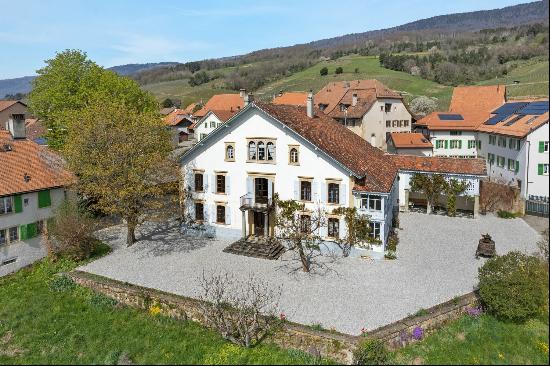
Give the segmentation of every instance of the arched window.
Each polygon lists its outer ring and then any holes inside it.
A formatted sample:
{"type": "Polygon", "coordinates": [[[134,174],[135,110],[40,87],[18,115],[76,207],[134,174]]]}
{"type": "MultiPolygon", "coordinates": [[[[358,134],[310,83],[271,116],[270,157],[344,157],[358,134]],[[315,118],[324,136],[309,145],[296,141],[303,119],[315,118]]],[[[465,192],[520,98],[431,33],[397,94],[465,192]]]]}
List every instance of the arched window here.
{"type": "Polygon", "coordinates": [[[248,146],[249,148],[249,160],[256,160],[256,145],[254,141],[251,141],[248,146]]]}
{"type": "Polygon", "coordinates": [[[258,144],[258,160],[265,160],[266,151],[265,150],[265,145],[263,141],[259,141],[258,144]]]}
{"type": "Polygon", "coordinates": [[[234,159],[234,147],[231,145],[227,145],[226,150],[226,158],[227,160],[231,160],[234,159]]]}
{"type": "Polygon", "coordinates": [[[267,160],[273,161],[274,159],[275,161],[275,155],[276,151],[275,150],[275,146],[272,142],[268,142],[267,145],[267,160]]]}
{"type": "Polygon", "coordinates": [[[292,148],[290,151],[290,163],[293,164],[298,164],[299,162],[299,156],[298,151],[296,148],[292,148]]]}

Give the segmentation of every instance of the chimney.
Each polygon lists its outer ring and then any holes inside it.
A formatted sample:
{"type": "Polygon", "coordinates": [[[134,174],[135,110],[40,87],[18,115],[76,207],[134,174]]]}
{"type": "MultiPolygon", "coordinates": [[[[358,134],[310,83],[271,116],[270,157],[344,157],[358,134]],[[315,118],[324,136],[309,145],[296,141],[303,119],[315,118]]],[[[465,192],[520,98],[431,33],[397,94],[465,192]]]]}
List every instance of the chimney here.
{"type": "Polygon", "coordinates": [[[352,96],[352,106],[356,106],[357,105],[358,97],[357,99],[357,95],[355,92],[352,96]]]}
{"type": "Polygon", "coordinates": [[[244,106],[246,106],[254,101],[254,97],[253,94],[246,94],[244,97],[244,106]]]}
{"type": "Polygon", "coordinates": [[[25,118],[24,114],[12,114],[11,118],[7,121],[6,126],[9,131],[14,139],[26,139],[25,118]]]}
{"type": "Polygon", "coordinates": [[[308,92],[306,107],[307,111],[307,115],[309,118],[313,118],[314,116],[314,106],[313,93],[311,89],[309,93],[308,92]]]}
{"type": "Polygon", "coordinates": [[[240,97],[244,99],[246,95],[246,89],[242,88],[240,90],[240,97]]]}

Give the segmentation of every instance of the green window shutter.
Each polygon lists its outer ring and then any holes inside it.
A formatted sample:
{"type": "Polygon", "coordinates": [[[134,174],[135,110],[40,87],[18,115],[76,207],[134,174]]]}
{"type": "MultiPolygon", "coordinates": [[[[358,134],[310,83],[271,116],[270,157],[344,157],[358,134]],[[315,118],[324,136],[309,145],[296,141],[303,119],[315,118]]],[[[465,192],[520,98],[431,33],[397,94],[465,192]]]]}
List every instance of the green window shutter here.
{"type": "Polygon", "coordinates": [[[544,169],[543,164],[538,164],[538,175],[543,175],[544,169]]]}
{"type": "Polygon", "coordinates": [[[539,141],[539,153],[543,153],[544,151],[544,145],[545,145],[544,141],[539,141]]]}
{"type": "Polygon", "coordinates": [[[25,225],[21,225],[19,228],[19,234],[20,240],[24,241],[25,240],[28,238],[27,233],[27,226],[25,225]]]}
{"type": "Polygon", "coordinates": [[[16,213],[19,213],[23,211],[22,197],[21,195],[18,195],[14,196],[14,209],[16,213]]]}
{"type": "Polygon", "coordinates": [[[515,172],[518,173],[519,171],[520,165],[519,161],[516,161],[515,166],[515,172]]]}
{"type": "Polygon", "coordinates": [[[460,140],[459,139],[458,144],[459,149],[462,149],[462,140],[460,140]]]}
{"type": "Polygon", "coordinates": [[[33,238],[37,236],[37,224],[35,223],[31,223],[27,225],[27,238],[33,238]]]}
{"type": "Polygon", "coordinates": [[[41,208],[47,207],[51,206],[51,201],[50,190],[45,190],[43,191],[39,191],[38,194],[38,207],[41,208]]]}
{"type": "Polygon", "coordinates": [[[443,145],[445,145],[445,149],[448,149],[448,140],[445,140],[445,144],[443,145]]]}

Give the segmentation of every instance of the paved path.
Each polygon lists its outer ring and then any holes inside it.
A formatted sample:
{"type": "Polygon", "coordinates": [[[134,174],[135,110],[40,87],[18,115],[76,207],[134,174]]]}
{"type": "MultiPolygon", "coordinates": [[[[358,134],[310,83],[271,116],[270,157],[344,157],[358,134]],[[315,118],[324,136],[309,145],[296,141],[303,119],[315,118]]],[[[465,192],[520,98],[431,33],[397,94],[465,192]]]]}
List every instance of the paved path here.
{"type": "Polygon", "coordinates": [[[358,258],[339,259],[329,264],[331,271],[312,274],[295,271],[291,253],[287,253],[277,262],[222,253],[222,249],[228,245],[228,241],[206,241],[182,239],[174,228],[168,226],[144,233],[145,238],[130,248],[122,247],[124,241],[119,226],[102,231],[102,239],[118,247],[113,253],[81,268],[89,272],[140,285],[187,296],[198,296],[198,279],[203,271],[207,273],[228,271],[243,277],[252,273],[283,289],[279,307],[289,320],[307,324],[317,324],[351,334],[359,334],[362,327],[371,330],[398,320],[423,308],[427,308],[471,291],[477,282],[477,268],[484,262],[473,257],[481,234],[489,232],[493,237],[500,255],[513,249],[531,253],[535,251],[538,234],[521,219],[504,220],[489,215],[478,219],[454,218],[414,213],[401,215],[400,243],[398,247],[398,261],[369,261],[358,258]]]}

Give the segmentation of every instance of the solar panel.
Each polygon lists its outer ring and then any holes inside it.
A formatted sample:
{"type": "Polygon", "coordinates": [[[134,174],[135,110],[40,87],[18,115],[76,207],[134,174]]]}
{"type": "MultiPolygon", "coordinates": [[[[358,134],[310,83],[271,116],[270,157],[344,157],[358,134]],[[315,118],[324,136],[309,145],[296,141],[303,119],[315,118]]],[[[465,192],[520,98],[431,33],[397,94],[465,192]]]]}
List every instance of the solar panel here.
{"type": "Polygon", "coordinates": [[[537,102],[534,102],[530,103],[526,106],[519,110],[517,113],[525,115],[540,115],[545,113],[549,111],[549,105],[548,101],[541,101],[537,102]]]}
{"type": "Polygon", "coordinates": [[[510,126],[512,125],[519,120],[525,117],[524,115],[517,115],[503,125],[506,126],[510,126]]]}
{"type": "Polygon", "coordinates": [[[454,121],[458,120],[462,120],[464,119],[462,115],[458,114],[438,114],[439,119],[442,120],[454,121]]]}
{"type": "Polygon", "coordinates": [[[530,103],[526,102],[514,102],[512,103],[506,103],[492,112],[492,114],[505,114],[509,115],[514,114],[515,111],[524,107],[530,103]]]}
{"type": "Polygon", "coordinates": [[[487,125],[494,125],[508,118],[510,116],[508,115],[498,114],[488,119],[484,124],[487,125]]]}

